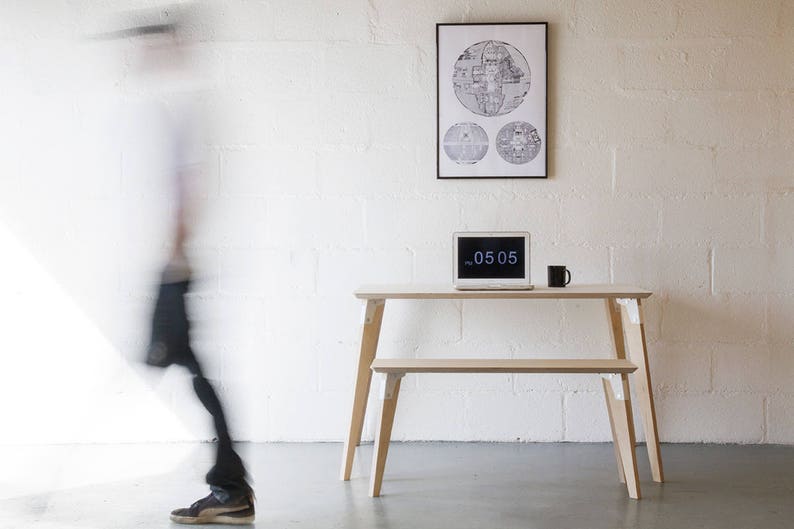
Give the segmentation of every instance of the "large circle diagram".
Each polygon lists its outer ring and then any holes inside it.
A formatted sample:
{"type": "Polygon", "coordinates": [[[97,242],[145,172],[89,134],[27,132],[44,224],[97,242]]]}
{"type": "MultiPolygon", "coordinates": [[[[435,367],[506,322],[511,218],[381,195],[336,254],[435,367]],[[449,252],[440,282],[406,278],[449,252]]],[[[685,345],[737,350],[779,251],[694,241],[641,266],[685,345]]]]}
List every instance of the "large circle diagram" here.
{"type": "Polygon", "coordinates": [[[459,101],[470,111],[481,116],[492,117],[510,113],[522,103],[530,87],[531,72],[528,63],[522,53],[510,44],[495,40],[488,40],[471,45],[460,55],[455,64],[452,80],[455,93],[459,101]]]}
{"type": "Polygon", "coordinates": [[[506,162],[519,165],[527,163],[535,158],[541,149],[541,139],[537,129],[528,122],[518,121],[514,121],[507,124],[501,128],[497,135],[496,142],[496,149],[498,153],[506,162]]]}
{"type": "Polygon", "coordinates": [[[484,129],[475,123],[471,122],[455,123],[446,132],[443,139],[443,147],[445,152],[449,158],[458,164],[464,165],[477,163],[484,157],[488,150],[489,139],[484,129]]]}

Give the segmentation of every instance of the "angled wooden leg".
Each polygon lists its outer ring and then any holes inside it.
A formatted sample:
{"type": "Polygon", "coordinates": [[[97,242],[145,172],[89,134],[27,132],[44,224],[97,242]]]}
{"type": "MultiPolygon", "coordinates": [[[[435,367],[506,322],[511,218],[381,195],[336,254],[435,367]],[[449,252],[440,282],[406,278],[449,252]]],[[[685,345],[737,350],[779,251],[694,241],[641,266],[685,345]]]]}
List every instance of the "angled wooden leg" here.
{"type": "Polygon", "coordinates": [[[385,305],[385,300],[367,300],[364,309],[362,336],[355,388],[350,427],[344,446],[340,478],[345,481],[350,479],[356,448],[360,442],[370,389],[372,374],[370,366],[375,357],[376,353],[385,305]]]}
{"type": "Polygon", "coordinates": [[[635,372],[633,378],[635,384],[636,400],[641,414],[653,480],[657,482],[664,482],[664,477],[657,424],[648,359],[642,306],[639,299],[625,299],[619,301],[621,312],[621,318],[625,336],[625,346],[629,358],[638,368],[635,372]]]}
{"type": "MultiPolygon", "coordinates": [[[[626,357],[620,310],[620,306],[616,303],[614,299],[606,299],[605,304],[610,326],[610,332],[614,348],[615,357],[619,359],[625,359],[626,357]]],[[[607,391],[605,386],[604,391],[613,439],[613,444],[617,465],[619,481],[625,484],[625,477],[619,447],[612,410],[614,405],[611,401],[611,392],[607,391]]]]}
{"type": "Polygon", "coordinates": [[[374,446],[369,496],[374,497],[379,497],[388,452],[401,381],[403,374],[388,373],[386,377],[380,418],[374,446]]]}
{"type": "Polygon", "coordinates": [[[606,380],[604,380],[605,385],[604,390],[605,397],[612,435],[613,441],[613,446],[618,468],[618,478],[621,483],[626,483],[622,459],[620,454],[618,434],[616,430],[615,421],[612,410],[618,404],[612,401],[614,398],[611,391],[608,390],[608,384],[606,380]]]}
{"type": "Polygon", "coordinates": [[[608,394],[607,400],[614,423],[613,431],[615,442],[618,446],[619,452],[628,493],[631,498],[640,499],[641,495],[635,452],[635,434],[631,407],[628,375],[623,374],[618,378],[614,375],[612,379],[616,382],[617,392],[613,388],[612,382],[606,379],[603,380],[604,391],[608,394]]]}

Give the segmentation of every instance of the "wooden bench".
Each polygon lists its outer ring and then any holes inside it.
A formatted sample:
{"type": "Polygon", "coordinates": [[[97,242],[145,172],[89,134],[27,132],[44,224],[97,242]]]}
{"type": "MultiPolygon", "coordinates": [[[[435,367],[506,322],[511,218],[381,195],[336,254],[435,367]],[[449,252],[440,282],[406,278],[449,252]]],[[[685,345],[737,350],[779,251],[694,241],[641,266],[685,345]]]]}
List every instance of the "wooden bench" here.
{"type": "Polygon", "coordinates": [[[625,359],[396,359],[376,359],[371,364],[372,371],[384,375],[384,381],[379,422],[376,434],[370,484],[370,496],[377,497],[380,493],[399,392],[401,379],[406,373],[521,373],[600,374],[605,377],[603,382],[617,459],[622,465],[621,480],[625,481],[630,498],[640,499],[640,491],[634,447],[635,437],[631,408],[628,375],[637,370],[637,366],[625,359]]]}

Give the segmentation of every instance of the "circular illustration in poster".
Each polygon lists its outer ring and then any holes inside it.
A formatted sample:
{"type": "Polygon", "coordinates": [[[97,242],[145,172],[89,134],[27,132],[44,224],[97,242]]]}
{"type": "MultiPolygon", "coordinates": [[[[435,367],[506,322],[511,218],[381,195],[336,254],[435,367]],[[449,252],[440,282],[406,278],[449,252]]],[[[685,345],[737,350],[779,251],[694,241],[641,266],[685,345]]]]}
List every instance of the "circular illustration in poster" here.
{"type": "Polygon", "coordinates": [[[459,164],[473,164],[479,162],[484,157],[488,150],[488,136],[484,129],[475,123],[471,122],[463,122],[451,126],[446,132],[443,139],[443,147],[445,152],[450,159],[459,164]]]}
{"type": "Polygon", "coordinates": [[[475,114],[490,117],[508,114],[521,104],[529,90],[531,73],[528,63],[522,53],[510,44],[495,40],[489,40],[474,44],[465,50],[459,57],[454,66],[453,87],[458,100],[468,109],[475,114]]]}
{"type": "Polygon", "coordinates": [[[501,128],[497,135],[496,142],[496,148],[499,155],[506,161],[512,164],[523,164],[527,163],[535,158],[541,149],[541,140],[536,128],[529,123],[521,121],[515,121],[507,124],[501,128]]]}

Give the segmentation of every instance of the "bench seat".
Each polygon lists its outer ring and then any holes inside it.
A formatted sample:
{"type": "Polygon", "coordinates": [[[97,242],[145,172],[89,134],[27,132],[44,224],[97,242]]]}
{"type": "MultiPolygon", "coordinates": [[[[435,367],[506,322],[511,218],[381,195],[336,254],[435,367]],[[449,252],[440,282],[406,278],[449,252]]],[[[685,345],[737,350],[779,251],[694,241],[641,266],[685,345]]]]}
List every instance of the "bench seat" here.
{"type": "Polygon", "coordinates": [[[374,372],[387,374],[406,373],[558,373],[571,374],[576,373],[599,374],[625,374],[634,372],[638,366],[625,359],[443,359],[433,358],[411,359],[385,359],[377,358],[371,363],[371,368],[374,372]]]}

